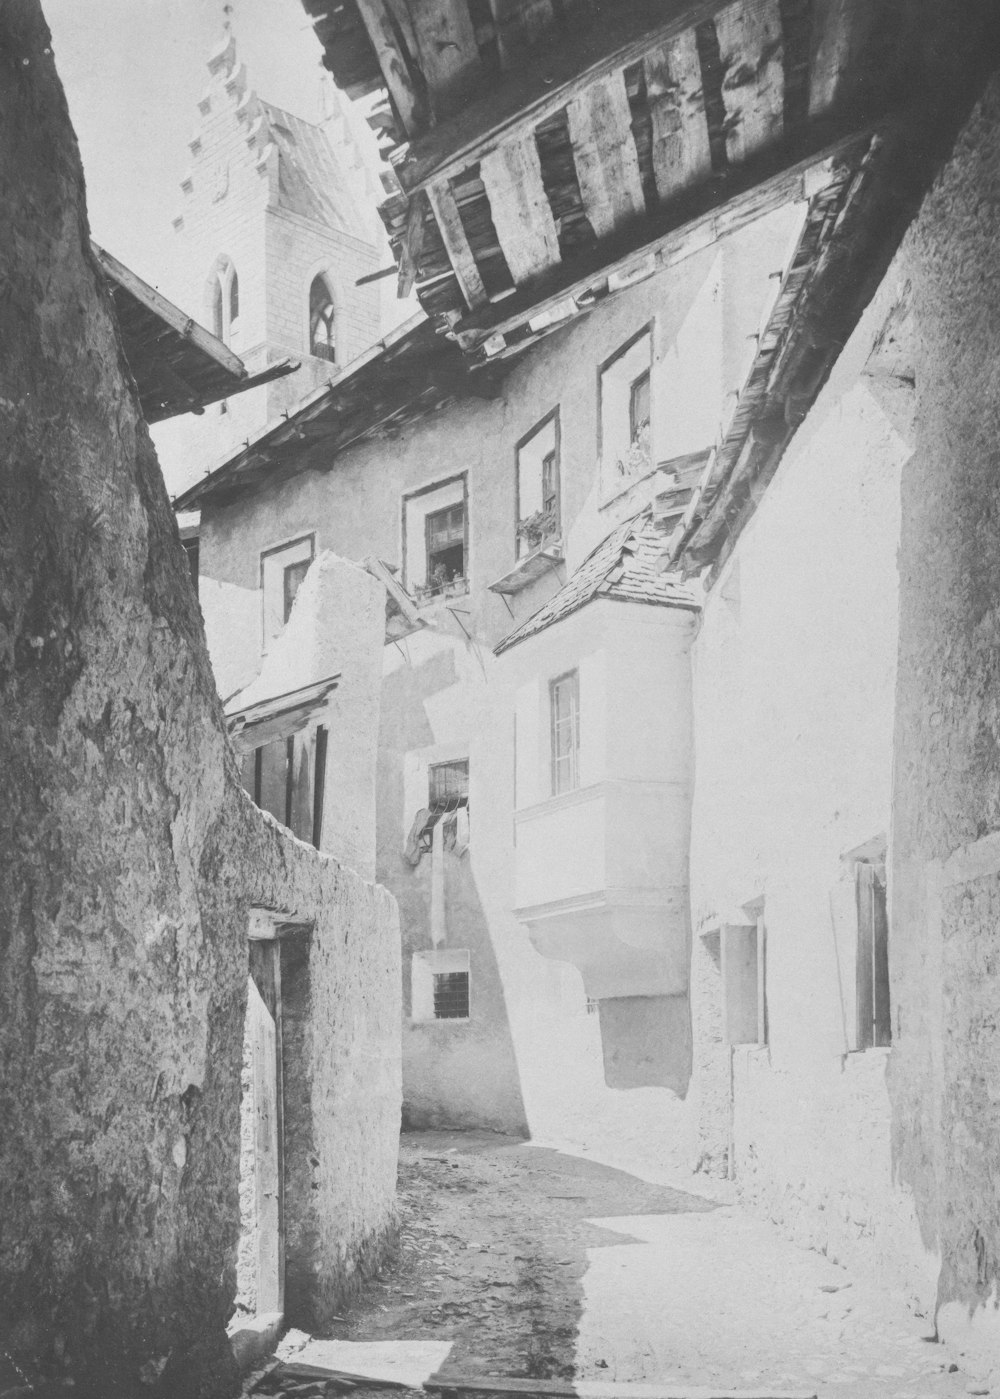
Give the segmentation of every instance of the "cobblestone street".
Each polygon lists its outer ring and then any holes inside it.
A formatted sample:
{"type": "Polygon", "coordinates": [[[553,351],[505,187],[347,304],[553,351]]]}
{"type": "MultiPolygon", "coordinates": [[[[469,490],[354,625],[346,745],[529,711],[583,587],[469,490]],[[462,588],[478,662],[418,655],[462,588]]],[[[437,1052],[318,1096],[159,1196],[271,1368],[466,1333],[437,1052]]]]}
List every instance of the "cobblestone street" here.
{"type": "Polygon", "coordinates": [[[330,1335],[343,1340],[445,1340],[452,1348],[441,1374],[667,1383],[765,1395],[787,1391],[877,1399],[917,1399],[990,1393],[988,1378],[968,1372],[961,1356],[932,1341],[930,1320],[912,1316],[901,1299],[880,1293],[822,1257],[784,1241],[773,1227],[724,1199],[646,1182],[623,1171],[515,1140],[475,1134],[435,1133],[404,1136],[400,1172],[402,1225],[398,1266],[368,1288],[330,1335]]]}

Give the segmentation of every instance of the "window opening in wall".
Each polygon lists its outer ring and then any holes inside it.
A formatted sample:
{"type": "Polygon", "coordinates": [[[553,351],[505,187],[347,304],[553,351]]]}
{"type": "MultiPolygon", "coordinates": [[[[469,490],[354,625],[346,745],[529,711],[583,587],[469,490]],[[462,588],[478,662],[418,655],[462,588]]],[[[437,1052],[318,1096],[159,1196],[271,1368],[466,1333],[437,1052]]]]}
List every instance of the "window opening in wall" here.
{"type": "Polygon", "coordinates": [[[291,613],[295,598],[310,566],[311,560],[305,559],[285,566],[283,572],[283,620],[286,624],[291,613]]]}
{"type": "Polygon", "coordinates": [[[425,522],[426,540],[427,578],[433,590],[441,590],[453,580],[465,578],[465,521],[463,504],[457,504],[427,515],[425,522]]]}
{"type": "Polygon", "coordinates": [[[631,383],[630,392],[629,417],[630,427],[630,441],[632,445],[640,443],[644,433],[648,434],[650,423],[650,372],[647,370],[631,383]]]}
{"type": "Polygon", "coordinates": [[[586,1013],[592,1015],[598,1013],[599,1005],[597,999],[587,996],[585,1002],[586,1013]]]}
{"type": "Polygon", "coordinates": [[[244,755],[242,771],[243,785],[258,807],[270,813],[300,839],[320,848],[327,756],[327,729],[319,725],[314,731],[304,731],[287,738],[279,738],[244,755]]]}
{"type": "Polygon", "coordinates": [[[334,301],[328,282],[322,273],[314,278],[310,288],[309,300],[310,352],[315,356],[332,362],[336,361],[335,317],[334,301]]]}
{"type": "Polygon", "coordinates": [[[199,537],[197,533],[182,538],[181,542],[186,555],[191,576],[197,591],[199,580],[199,568],[200,554],[199,537]]]}
{"type": "Polygon", "coordinates": [[[553,796],[579,787],[579,676],[577,670],[550,681],[551,769],[551,785],[553,796]]]}
{"type": "Polygon", "coordinates": [[[442,1020],[455,1021],[468,1021],[471,1016],[471,980],[469,951],[464,949],[437,948],[432,950],[414,953],[411,966],[411,1017],[414,1022],[425,1023],[442,1020]]]}
{"type": "Polygon", "coordinates": [[[402,503],[403,583],[420,605],[437,597],[463,594],[468,590],[469,559],[466,478],[460,475],[424,488],[404,497],[402,503]]]}
{"type": "Polygon", "coordinates": [[[228,292],[229,310],[229,324],[230,332],[236,329],[239,318],[239,283],[237,271],[232,267],[228,292]]]}
{"type": "Polygon", "coordinates": [[[469,975],[468,971],[434,973],[433,981],[434,1019],[469,1019],[469,975]]]}
{"type": "Polygon", "coordinates": [[[561,533],[559,455],[560,429],[558,412],[553,412],[517,446],[517,556],[521,559],[558,540],[561,533]]]}
{"type": "Polygon", "coordinates": [[[769,1041],[767,998],[766,951],[766,926],[761,912],[752,923],[724,926],[720,931],[720,956],[727,1041],[731,1044],[756,1044],[765,1047],[769,1041]]]}
{"type": "Polygon", "coordinates": [[[469,843],[468,808],[469,759],[460,759],[430,765],[428,772],[428,805],[423,823],[416,831],[415,863],[419,862],[420,855],[430,853],[432,849],[434,828],[440,823],[442,828],[443,848],[461,854],[469,843]]]}
{"type": "Polygon", "coordinates": [[[290,616],[295,599],[314,557],[315,549],[315,535],[309,535],[265,551],[261,556],[261,573],[263,640],[264,647],[281,633],[290,616]]]}
{"type": "Polygon", "coordinates": [[[856,969],[857,1049],[888,1046],[891,1042],[888,948],[888,922],[884,868],[876,864],[860,863],[855,867],[858,929],[856,969]]]}
{"type": "Polygon", "coordinates": [[[211,324],[214,335],[228,345],[239,328],[240,301],[238,276],[234,265],[226,258],[219,258],[210,276],[207,297],[211,324]]]}
{"type": "Polygon", "coordinates": [[[652,333],[647,327],[602,367],[600,374],[600,418],[602,493],[606,499],[618,494],[632,481],[642,478],[652,469],[652,400],[651,395],[652,333]]]}

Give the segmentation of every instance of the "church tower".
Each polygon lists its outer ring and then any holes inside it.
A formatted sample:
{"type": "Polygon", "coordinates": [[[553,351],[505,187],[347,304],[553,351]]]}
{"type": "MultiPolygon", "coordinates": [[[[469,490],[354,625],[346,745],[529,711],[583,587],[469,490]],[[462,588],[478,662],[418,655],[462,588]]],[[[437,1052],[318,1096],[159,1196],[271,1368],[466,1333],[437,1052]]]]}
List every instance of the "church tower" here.
{"type": "Polygon", "coordinates": [[[178,302],[239,355],[253,374],[284,358],[301,365],[295,373],[227,401],[155,435],[169,486],[174,493],[324,383],[380,337],[380,298],[377,285],[357,286],[358,279],[376,270],[382,257],[375,209],[377,190],[351,135],[334,89],[327,94],[329,116],[318,126],[261,100],[249,84],[232,32],[228,32],[208,59],[209,82],[199,103],[200,123],[189,144],[193,161],[181,184],[185,204],[173,223],[177,238],[178,302]]]}

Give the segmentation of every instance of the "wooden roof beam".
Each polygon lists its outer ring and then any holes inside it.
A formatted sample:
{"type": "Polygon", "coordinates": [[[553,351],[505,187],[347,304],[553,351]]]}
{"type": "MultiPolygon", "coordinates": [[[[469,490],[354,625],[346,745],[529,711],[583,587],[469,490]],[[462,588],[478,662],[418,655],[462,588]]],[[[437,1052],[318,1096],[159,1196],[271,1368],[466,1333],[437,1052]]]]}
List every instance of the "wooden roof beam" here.
{"type": "Polygon", "coordinates": [[[444,245],[468,306],[473,310],[487,303],[489,299],[463,225],[455,197],[448,180],[427,188],[427,194],[439,228],[444,245]]]}
{"type": "Polygon", "coordinates": [[[583,297],[642,258],[655,258],[655,270],[662,270],[788,202],[808,197],[822,175],[816,171],[851,152],[851,147],[867,147],[877,127],[846,128],[819,121],[792,147],[783,146],[760,154],[679,197],[599,243],[594,249],[554,268],[534,284],[497,303],[465,316],[451,333],[465,351],[474,350],[493,335],[507,335],[549,312],[566,299],[583,297]]]}
{"type": "Polygon", "coordinates": [[[110,280],[132,296],[180,336],[189,341],[237,379],[246,378],[247,371],[242,361],[225,345],[110,254],[92,241],[92,250],[110,280]]]}
{"type": "MultiPolygon", "coordinates": [[[[548,43],[528,49],[521,62],[500,77],[497,85],[485,96],[468,104],[459,114],[418,135],[408,127],[411,140],[393,163],[402,188],[410,192],[455,175],[519,133],[527,132],[561,109],[593,82],[642,59],[645,53],[719,13],[734,0],[617,0],[613,23],[596,23],[588,27],[572,26],[548,43]]],[[[381,4],[383,0],[360,0],[364,5],[381,4]]],[[[763,0],[745,0],[753,7],[763,0]]]]}

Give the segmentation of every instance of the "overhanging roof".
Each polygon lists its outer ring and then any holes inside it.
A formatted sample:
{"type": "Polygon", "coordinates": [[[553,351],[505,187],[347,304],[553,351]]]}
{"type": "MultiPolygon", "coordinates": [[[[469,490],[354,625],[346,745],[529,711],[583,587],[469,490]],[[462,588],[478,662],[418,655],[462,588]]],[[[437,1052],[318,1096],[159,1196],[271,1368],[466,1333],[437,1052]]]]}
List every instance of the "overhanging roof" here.
{"type": "Polygon", "coordinates": [[[486,374],[472,374],[460,351],[421,314],[397,328],[345,367],[333,382],[303,400],[293,413],[268,427],[260,436],[216,466],[206,477],[175,499],[175,509],[180,511],[229,502],[266,481],[278,482],[308,469],[331,469],[339,453],[358,443],[391,435],[465,395],[491,396],[500,366],[486,374]]]}
{"type": "Polygon", "coordinates": [[[293,372],[298,366],[286,359],[253,376],[249,374],[242,360],[225,345],[96,243],[91,246],[107,278],[117,315],[125,355],[137,388],[145,421],[152,424],[186,412],[200,413],[210,404],[254,388],[293,372]]]}
{"type": "Polygon", "coordinates": [[[237,752],[246,752],[265,745],[278,738],[287,738],[304,729],[324,707],[329,696],[337,687],[341,676],[337,674],[293,691],[242,707],[237,696],[226,710],[227,728],[237,752]]]}

